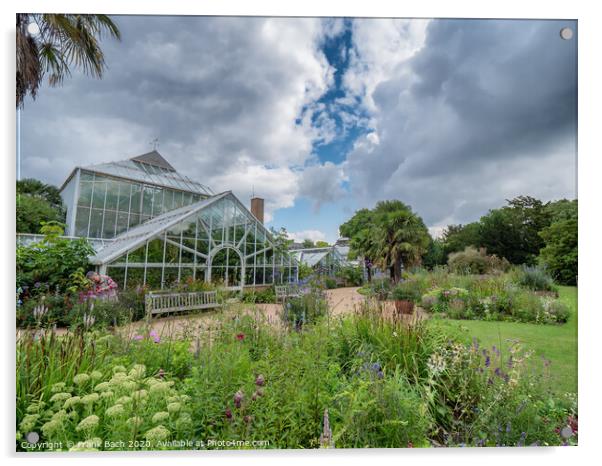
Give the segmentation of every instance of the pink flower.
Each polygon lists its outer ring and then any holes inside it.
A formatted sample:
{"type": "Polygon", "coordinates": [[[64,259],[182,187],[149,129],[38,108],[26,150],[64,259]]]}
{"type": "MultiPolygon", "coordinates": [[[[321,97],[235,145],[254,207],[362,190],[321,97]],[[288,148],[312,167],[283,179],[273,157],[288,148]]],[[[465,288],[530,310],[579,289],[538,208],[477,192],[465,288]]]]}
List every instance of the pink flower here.
{"type": "Polygon", "coordinates": [[[264,376],[260,374],[256,377],[255,384],[258,386],[263,386],[265,382],[264,376]]]}
{"type": "Polygon", "coordinates": [[[226,408],[225,413],[225,417],[228,419],[232,419],[232,413],[230,409],[228,408],[226,408]]]}
{"type": "Polygon", "coordinates": [[[150,338],[156,343],[160,343],[161,339],[158,333],[154,330],[152,330],[149,334],[150,338]]]}
{"type": "Polygon", "coordinates": [[[240,341],[243,341],[245,337],[244,333],[239,333],[236,335],[236,339],[240,341]]]}
{"type": "Polygon", "coordinates": [[[144,336],[142,335],[135,335],[132,339],[136,341],[140,341],[144,339],[144,336]]]}

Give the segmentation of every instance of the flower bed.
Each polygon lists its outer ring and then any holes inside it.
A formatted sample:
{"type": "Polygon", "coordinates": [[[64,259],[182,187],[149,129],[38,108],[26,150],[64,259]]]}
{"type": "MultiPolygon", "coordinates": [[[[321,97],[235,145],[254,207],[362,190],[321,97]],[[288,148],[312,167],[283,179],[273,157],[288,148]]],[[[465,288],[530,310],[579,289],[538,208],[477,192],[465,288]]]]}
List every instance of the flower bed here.
{"type": "Polygon", "coordinates": [[[180,439],[204,440],[210,438],[266,442],[260,447],[279,448],[319,448],[327,438],[337,448],[384,447],[552,445],[576,442],[576,400],[571,396],[555,396],[546,389],[546,364],[534,371],[526,368],[530,355],[515,344],[509,354],[501,354],[497,349],[461,344],[425,321],[412,326],[382,317],[380,307],[364,307],[359,313],[335,320],[310,307],[320,305],[319,296],[309,293],[300,307],[313,316],[301,326],[275,327],[256,316],[225,317],[209,332],[193,335],[191,340],[178,340],[142,329],[137,333],[78,332],[59,337],[51,332],[24,333],[17,343],[17,449],[27,449],[26,435],[33,431],[50,444],[73,450],[103,449],[228,448],[222,445],[179,445],[173,441],[180,439]]]}

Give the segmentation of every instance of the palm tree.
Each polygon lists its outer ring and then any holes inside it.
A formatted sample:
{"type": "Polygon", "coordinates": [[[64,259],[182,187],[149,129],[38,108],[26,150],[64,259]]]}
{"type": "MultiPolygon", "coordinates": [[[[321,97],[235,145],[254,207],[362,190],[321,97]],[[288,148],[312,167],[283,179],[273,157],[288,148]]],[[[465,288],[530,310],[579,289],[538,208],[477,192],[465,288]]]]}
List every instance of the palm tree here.
{"type": "Polygon", "coordinates": [[[16,56],[17,60],[16,77],[16,107],[22,106],[27,93],[34,98],[46,73],[51,86],[60,85],[66,76],[70,76],[72,65],[79,68],[86,74],[100,79],[105,68],[104,55],[99,45],[100,39],[107,33],[114,38],[120,39],[120,32],[115,23],[106,15],[56,14],[17,14],[16,23],[16,56]]]}
{"type": "Polygon", "coordinates": [[[390,269],[392,281],[396,282],[400,280],[402,267],[418,263],[428,246],[429,238],[428,230],[420,217],[413,213],[410,207],[399,201],[380,201],[375,208],[375,220],[373,230],[373,244],[372,248],[374,256],[382,267],[390,269]]]}

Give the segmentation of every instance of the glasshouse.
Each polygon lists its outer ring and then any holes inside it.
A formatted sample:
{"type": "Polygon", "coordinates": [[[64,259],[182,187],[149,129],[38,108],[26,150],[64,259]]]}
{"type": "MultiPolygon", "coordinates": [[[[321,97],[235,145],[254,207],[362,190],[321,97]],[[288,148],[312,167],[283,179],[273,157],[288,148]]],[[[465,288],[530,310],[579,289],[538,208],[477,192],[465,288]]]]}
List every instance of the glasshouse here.
{"type": "Polygon", "coordinates": [[[218,282],[229,288],[237,288],[295,282],[298,276],[297,263],[284,248],[278,247],[269,231],[263,225],[263,199],[252,198],[253,214],[229,191],[216,195],[207,187],[180,175],[157,151],[125,161],[75,169],[63,186],[62,194],[67,206],[68,234],[92,239],[99,237],[109,239],[90,260],[101,273],[109,274],[123,288],[146,285],[152,288],[164,288],[188,278],[218,282]]]}
{"type": "Polygon", "coordinates": [[[311,248],[299,249],[291,251],[295,259],[300,263],[302,263],[310,267],[319,274],[333,276],[338,269],[346,264],[346,260],[335,246],[331,247],[311,248]]]}
{"type": "Polygon", "coordinates": [[[84,237],[91,239],[112,238],[134,226],[156,216],[180,207],[194,203],[213,195],[211,189],[179,173],[156,151],[148,153],[126,160],[75,168],[61,188],[61,195],[67,210],[67,222],[66,235],[84,237]]]}

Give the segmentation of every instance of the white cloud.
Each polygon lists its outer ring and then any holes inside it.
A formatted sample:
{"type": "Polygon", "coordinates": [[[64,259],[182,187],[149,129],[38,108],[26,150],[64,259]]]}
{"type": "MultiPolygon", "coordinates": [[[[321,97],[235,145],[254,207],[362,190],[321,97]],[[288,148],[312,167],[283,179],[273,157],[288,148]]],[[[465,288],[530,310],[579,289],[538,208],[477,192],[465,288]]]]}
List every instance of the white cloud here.
{"type": "Polygon", "coordinates": [[[292,207],[298,192],[298,174],[287,167],[270,168],[241,161],[230,168],[228,172],[210,178],[210,184],[216,192],[231,190],[249,208],[252,194],[265,199],[265,211],[264,220],[266,224],[272,220],[274,211],[278,209],[292,207]]]}
{"type": "Polygon", "coordinates": [[[43,88],[36,102],[27,102],[22,115],[22,174],[60,185],[73,165],[118,160],[148,151],[151,138],[159,137],[159,150],[178,170],[218,191],[230,189],[247,200],[254,183],[256,194],[265,196],[268,219],[275,209],[292,206],[299,189],[297,171],[313,158],[311,149],[316,141],[328,142],[335,136],[332,122],[323,116],[315,126],[311,118],[321,108],[315,103],[333,82],[333,71],[320,48],[324,35],[337,33],[341,22],[304,18],[119,17],[114,18],[122,31],[123,40],[118,43],[108,41],[103,44],[108,68],[102,80],[75,75],[59,88],[43,88]]]}
{"type": "Polygon", "coordinates": [[[297,232],[288,232],[288,237],[296,242],[301,242],[306,239],[311,239],[314,243],[317,241],[326,241],[326,235],[322,232],[318,230],[304,230],[297,232]]]}
{"type": "Polygon", "coordinates": [[[365,19],[353,22],[353,48],[351,52],[350,66],[344,77],[344,83],[350,94],[360,97],[368,110],[373,112],[377,109],[372,98],[376,86],[397,73],[399,66],[410,58],[423,46],[426,34],[426,28],[431,20],[411,19],[365,19]]]}
{"type": "MultiPolygon", "coordinates": [[[[575,196],[576,83],[574,46],[555,39],[559,25],[546,21],[495,21],[491,22],[438,20],[430,23],[426,43],[411,58],[388,67],[369,66],[369,59],[363,73],[358,74],[365,84],[367,102],[374,131],[359,138],[347,158],[345,169],[354,195],[365,206],[380,199],[399,199],[411,206],[435,232],[447,224],[471,222],[518,195],[530,195],[545,200],[575,196]]],[[[372,55],[380,56],[375,48],[372,55]]]]}

